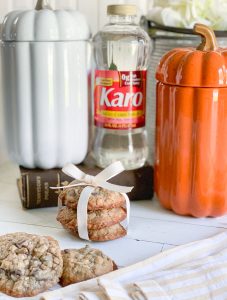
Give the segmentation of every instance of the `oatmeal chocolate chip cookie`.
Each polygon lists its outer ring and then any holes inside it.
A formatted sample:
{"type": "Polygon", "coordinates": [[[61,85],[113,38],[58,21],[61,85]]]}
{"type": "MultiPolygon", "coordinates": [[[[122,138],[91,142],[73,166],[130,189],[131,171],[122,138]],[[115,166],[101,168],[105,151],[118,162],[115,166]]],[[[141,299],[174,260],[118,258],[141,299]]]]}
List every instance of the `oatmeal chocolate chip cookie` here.
{"type": "Polygon", "coordinates": [[[93,249],[88,246],[80,249],[67,249],[62,251],[63,261],[63,273],[60,282],[62,286],[67,286],[67,285],[87,280],[110,272],[117,269],[116,264],[107,256],[97,249],[93,249]]]}
{"type": "MultiPolygon", "coordinates": [[[[88,229],[95,230],[114,225],[124,220],[127,216],[126,211],[124,208],[115,208],[111,209],[102,210],[94,211],[89,211],[88,214],[88,229]]],[[[60,209],[58,214],[57,219],[61,224],[66,226],[69,229],[76,230],[77,226],[77,215],[76,210],[66,207],[64,207],[60,209]]]]}
{"type": "Polygon", "coordinates": [[[89,233],[89,239],[92,241],[105,241],[114,240],[122,237],[126,235],[127,233],[126,229],[120,224],[119,223],[112,226],[106,227],[99,230],[90,230],[89,233]]]}
{"type": "MultiPolygon", "coordinates": [[[[92,211],[97,210],[106,209],[117,208],[121,207],[125,205],[125,200],[124,196],[120,193],[107,190],[100,187],[96,187],[92,193],[89,199],[88,206],[88,210],[92,211]]],[[[76,187],[68,188],[62,191],[59,196],[62,201],[63,204],[70,208],[76,209],[79,199],[81,193],[84,188],[84,186],[80,186],[76,187]]]]}
{"type": "MultiPolygon", "coordinates": [[[[124,227],[119,224],[116,224],[111,226],[96,230],[88,230],[89,238],[91,241],[95,241],[100,242],[114,240],[122,237],[126,235],[128,233],[127,232],[124,227]]],[[[71,227],[67,225],[69,224],[63,224],[62,222],[63,227],[72,234],[78,236],[78,232],[75,227],[71,227]]]]}
{"type": "Polygon", "coordinates": [[[57,241],[52,238],[24,233],[14,233],[0,236],[0,291],[14,297],[25,297],[34,296],[48,289],[60,281],[59,280],[62,274],[63,266],[63,262],[60,249],[57,241]]]}

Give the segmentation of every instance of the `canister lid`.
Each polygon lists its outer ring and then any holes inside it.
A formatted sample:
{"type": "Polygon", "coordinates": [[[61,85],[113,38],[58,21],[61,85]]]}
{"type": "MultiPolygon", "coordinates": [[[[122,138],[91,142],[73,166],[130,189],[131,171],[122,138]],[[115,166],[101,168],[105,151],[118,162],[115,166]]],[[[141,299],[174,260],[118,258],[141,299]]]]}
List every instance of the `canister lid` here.
{"type": "Polygon", "coordinates": [[[107,14],[110,15],[120,15],[124,16],[125,15],[129,15],[133,16],[134,14],[136,17],[137,13],[137,9],[136,5],[130,5],[121,4],[117,5],[109,5],[107,8],[107,14]]]}
{"type": "Polygon", "coordinates": [[[6,16],[3,22],[1,32],[1,39],[4,41],[63,41],[87,40],[90,36],[90,30],[86,18],[80,12],[73,10],[52,10],[47,0],[38,0],[35,10],[19,11],[13,11],[6,16]]]}
{"type": "Polygon", "coordinates": [[[196,48],[177,48],[172,50],[163,56],[157,69],[156,75],[156,79],[164,84],[195,87],[227,87],[227,48],[219,48],[213,30],[205,25],[200,24],[196,24],[194,28],[194,32],[202,36],[202,43],[196,48]]]}

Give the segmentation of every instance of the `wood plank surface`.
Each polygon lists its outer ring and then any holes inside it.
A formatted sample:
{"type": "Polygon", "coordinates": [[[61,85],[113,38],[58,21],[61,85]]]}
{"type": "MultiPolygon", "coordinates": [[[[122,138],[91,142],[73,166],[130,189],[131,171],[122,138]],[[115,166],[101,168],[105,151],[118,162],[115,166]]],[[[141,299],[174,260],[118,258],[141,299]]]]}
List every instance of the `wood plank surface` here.
{"type": "MultiPolygon", "coordinates": [[[[156,199],[149,201],[140,201],[131,203],[131,215],[128,235],[124,238],[113,241],[96,243],[90,243],[74,237],[64,230],[56,220],[57,208],[26,210],[22,209],[16,184],[16,180],[19,175],[19,169],[15,164],[9,163],[5,163],[0,168],[0,235],[12,232],[25,232],[52,236],[58,240],[62,249],[67,248],[79,248],[89,243],[93,247],[99,248],[115,260],[119,267],[127,266],[150,257],[158,253],[179,245],[209,237],[227,229],[227,216],[219,218],[211,218],[197,219],[190,217],[184,217],[178,216],[173,213],[162,208],[156,199]]],[[[36,297],[32,299],[38,300],[40,298],[36,297]]],[[[4,299],[2,298],[0,293],[0,300],[4,299]]]]}

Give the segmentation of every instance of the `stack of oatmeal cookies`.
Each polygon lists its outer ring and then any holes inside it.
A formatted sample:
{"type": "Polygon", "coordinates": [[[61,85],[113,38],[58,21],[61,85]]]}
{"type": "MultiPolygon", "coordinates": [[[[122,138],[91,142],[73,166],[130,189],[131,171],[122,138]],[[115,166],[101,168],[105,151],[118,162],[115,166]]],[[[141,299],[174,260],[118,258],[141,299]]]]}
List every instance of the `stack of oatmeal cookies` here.
{"type": "MultiPolygon", "coordinates": [[[[88,229],[89,239],[93,241],[104,241],[113,240],[125,236],[127,232],[125,228],[121,224],[122,221],[126,219],[127,215],[125,204],[125,197],[120,193],[107,190],[100,187],[96,187],[93,191],[89,199],[88,204],[88,218],[87,223],[88,229]]],[[[78,235],[77,218],[77,207],[80,195],[83,190],[86,186],[78,186],[76,187],[71,187],[67,188],[61,192],[59,196],[64,206],[60,209],[58,213],[57,220],[62,224],[65,229],[69,230],[72,234],[78,235]]]]}

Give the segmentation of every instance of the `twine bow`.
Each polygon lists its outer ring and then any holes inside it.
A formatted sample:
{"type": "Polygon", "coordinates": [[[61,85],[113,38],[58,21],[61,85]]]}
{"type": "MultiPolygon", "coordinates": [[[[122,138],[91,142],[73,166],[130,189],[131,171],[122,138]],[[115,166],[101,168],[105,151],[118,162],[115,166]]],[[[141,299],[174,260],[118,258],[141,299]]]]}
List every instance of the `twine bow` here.
{"type": "Polygon", "coordinates": [[[86,186],[81,193],[78,201],[77,210],[77,219],[78,233],[81,239],[89,240],[87,225],[87,217],[88,219],[87,208],[89,199],[95,187],[100,187],[112,191],[121,193],[124,197],[126,201],[126,205],[127,215],[126,225],[122,224],[123,226],[127,228],[129,222],[130,208],[130,204],[128,196],[125,194],[130,192],[134,188],[118,185],[112,184],[106,181],[112,178],[119,174],[125,170],[121,162],[115,162],[110,165],[98,174],[96,176],[92,176],[82,172],[79,168],[72,164],[67,164],[62,170],[65,174],[75,179],[78,183],[72,183],[66,186],[54,187],[51,189],[57,189],[61,188],[65,189],[78,186],[86,186]]]}

